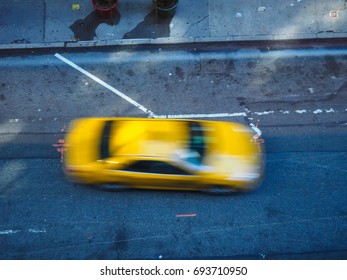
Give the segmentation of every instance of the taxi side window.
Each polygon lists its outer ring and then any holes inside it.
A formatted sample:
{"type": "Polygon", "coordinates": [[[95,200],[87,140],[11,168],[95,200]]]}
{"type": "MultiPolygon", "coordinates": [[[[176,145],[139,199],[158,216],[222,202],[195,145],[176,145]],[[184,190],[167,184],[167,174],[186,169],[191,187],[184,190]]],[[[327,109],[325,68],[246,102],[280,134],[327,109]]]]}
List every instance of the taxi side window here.
{"type": "Polygon", "coordinates": [[[141,160],[143,161],[138,161],[131,164],[123,169],[125,171],[137,172],[144,173],[165,174],[176,175],[192,175],[187,172],[168,163],[159,161],[151,161],[141,160]]]}
{"type": "Polygon", "coordinates": [[[147,173],[149,165],[148,166],[148,161],[138,161],[134,162],[122,169],[125,171],[138,172],[143,173],[147,173]]]}

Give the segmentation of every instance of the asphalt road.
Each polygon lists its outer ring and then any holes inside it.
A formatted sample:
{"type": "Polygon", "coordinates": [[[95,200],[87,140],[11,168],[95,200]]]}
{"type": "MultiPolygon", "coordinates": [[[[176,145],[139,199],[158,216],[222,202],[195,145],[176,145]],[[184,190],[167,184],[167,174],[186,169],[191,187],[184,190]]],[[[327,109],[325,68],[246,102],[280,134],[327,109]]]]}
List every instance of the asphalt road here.
{"type": "Polygon", "coordinates": [[[347,253],[347,143],[347,48],[331,49],[318,48],[266,50],[260,49],[205,50],[192,46],[188,49],[168,50],[158,47],[143,49],[124,49],[95,52],[81,52],[59,53],[74,64],[69,65],[50,53],[3,55],[0,60],[0,258],[5,259],[270,259],[347,259],[347,253]],[[200,193],[167,191],[145,191],[105,192],[83,186],[75,185],[66,180],[61,170],[60,156],[53,145],[63,138],[68,122],[77,117],[100,116],[114,116],[147,117],[149,111],[156,117],[176,117],[216,119],[258,124],[263,133],[266,149],[266,172],[264,181],[258,190],[252,193],[230,196],[212,196],[200,193]],[[97,77],[111,86],[111,90],[97,83],[97,77]],[[76,65],[85,69],[88,73],[79,72],[76,65]]]}

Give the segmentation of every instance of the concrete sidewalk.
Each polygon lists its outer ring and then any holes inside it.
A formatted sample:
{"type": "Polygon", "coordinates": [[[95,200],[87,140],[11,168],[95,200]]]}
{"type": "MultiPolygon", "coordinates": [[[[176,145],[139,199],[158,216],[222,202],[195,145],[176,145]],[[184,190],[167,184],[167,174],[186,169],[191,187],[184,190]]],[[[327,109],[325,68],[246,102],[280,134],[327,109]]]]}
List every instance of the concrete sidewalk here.
{"type": "Polygon", "coordinates": [[[180,0],[175,15],[171,18],[157,18],[153,9],[152,0],[119,0],[118,13],[111,19],[102,19],[94,10],[90,0],[20,0],[9,0],[0,2],[0,49],[57,47],[100,46],[105,45],[167,43],[236,41],[253,40],[277,40],[300,39],[333,38],[347,38],[347,0],[245,0],[241,1],[229,0],[180,0]],[[78,8],[73,8],[73,4],[78,4],[78,8]]]}

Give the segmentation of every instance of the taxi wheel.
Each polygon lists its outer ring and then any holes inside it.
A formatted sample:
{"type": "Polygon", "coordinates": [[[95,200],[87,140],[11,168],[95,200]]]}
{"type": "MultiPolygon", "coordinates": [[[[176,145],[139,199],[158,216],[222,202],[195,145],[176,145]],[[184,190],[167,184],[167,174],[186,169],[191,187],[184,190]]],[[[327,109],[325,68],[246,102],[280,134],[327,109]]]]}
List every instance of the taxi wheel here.
{"type": "Polygon", "coordinates": [[[117,184],[104,184],[99,187],[101,190],[110,191],[123,191],[128,189],[128,187],[123,185],[117,184]]]}
{"type": "Polygon", "coordinates": [[[237,193],[237,191],[231,188],[222,186],[210,186],[204,191],[210,194],[221,195],[226,195],[233,194],[237,193]]]}

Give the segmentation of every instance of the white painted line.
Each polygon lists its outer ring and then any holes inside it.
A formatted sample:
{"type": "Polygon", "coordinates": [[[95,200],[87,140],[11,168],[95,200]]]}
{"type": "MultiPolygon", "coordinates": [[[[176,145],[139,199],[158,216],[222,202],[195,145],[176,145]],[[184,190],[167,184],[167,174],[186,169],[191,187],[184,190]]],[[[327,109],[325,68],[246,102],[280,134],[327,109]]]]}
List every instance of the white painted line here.
{"type": "Polygon", "coordinates": [[[210,118],[229,117],[237,117],[246,116],[246,113],[244,112],[239,112],[237,113],[224,113],[206,114],[186,114],[168,115],[153,115],[154,118],[167,118],[172,119],[170,118],[177,119],[182,119],[201,118],[210,118]]]}
{"type": "MultiPolygon", "coordinates": [[[[19,230],[2,230],[4,231],[0,231],[0,235],[9,235],[19,233],[23,231],[19,230]]],[[[45,233],[46,231],[47,230],[32,229],[29,229],[25,230],[25,232],[34,233],[45,233]]]]}
{"type": "Polygon", "coordinates": [[[296,113],[300,114],[307,113],[307,110],[295,110],[296,113]]]}
{"type": "Polygon", "coordinates": [[[19,230],[2,230],[4,231],[0,231],[0,235],[7,235],[14,234],[20,232],[19,230]]]}
{"type": "Polygon", "coordinates": [[[45,230],[32,229],[28,229],[28,232],[31,233],[44,233],[47,231],[45,230]]]}
{"type": "Polygon", "coordinates": [[[251,128],[255,131],[257,137],[255,138],[259,138],[261,136],[262,132],[261,130],[252,123],[250,123],[251,128]]]}
{"type": "Polygon", "coordinates": [[[266,115],[276,113],[273,111],[264,111],[262,112],[253,112],[253,114],[258,115],[266,115]]]}
{"type": "Polygon", "coordinates": [[[323,112],[323,110],[322,109],[318,109],[312,112],[315,114],[319,114],[323,112]]]}
{"type": "Polygon", "coordinates": [[[190,213],[192,214],[176,214],[176,217],[195,217],[198,215],[194,213],[190,213]]]}
{"type": "MultiPolygon", "coordinates": [[[[284,115],[289,114],[299,114],[312,113],[316,114],[325,113],[338,113],[338,111],[332,108],[328,109],[320,109],[312,110],[314,111],[304,109],[292,111],[284,110],[275,111],[271,110],[265,111],[257,111],[253,112],[247,109],[245,110],[246,112],[224,113],[201,114],[179,114],[157,115],[151,115],[151,117],[156,118],[170,118],[176,119],[205,118],[210,118],[233,117],[244,117],[248,115],[246,114],[252,115],[256,115],[260,116],[264,115],[275,114],[279,113],[284,115]]],[[[347,109],[344,110],[347,111],[347,109]]]]}
{"type": "Polygon", "coordinates": [[[56,52],[55,57],[56,57],[62,61],[69,65],[78,71],[82,73],[101,85],[108,89],[119,96],[133,105],[150,116],[154,116],[154,113],[149,110],[137,102],[121,92],[116,89],[100,79],[94,75],[90,73],[64,57],[57,53],[56,52]]]}
{"type": "MultiPolygon", "coordinates": [[[[300,114],[307,113],[307,114],[311,113],[315,114],[332,113],[347,112],[347,109],[341,109],[339,110],[331,108],[327,109],[305,110],[306,109],[291,111],[287,110],[269,111],[257,112],[253,112],[249,110],[244,110],[247,112],[224,113],[200,114],[177,114],[159,115],[155,115],[152,111],[149,117],[156,118],[170,118],[177,119],[181,118],[183,119],[198,118],[212,118],[235,117],[247,117],[251,120],[253,115],[263,115],[265,116],[271,114],[280,114],[284,115],[289,114],[300,114]]],[[[26,122],[26,120],[22,119],[8,119],[2,121],[12,123],[17,123],[26,122]]],[[[35,119],[32,119],[31,122],[35,122],[41,120],[43,120],[39,118],[35,119]]],[[[54,118],[55,120],[58,118],[54,118]]]]}

